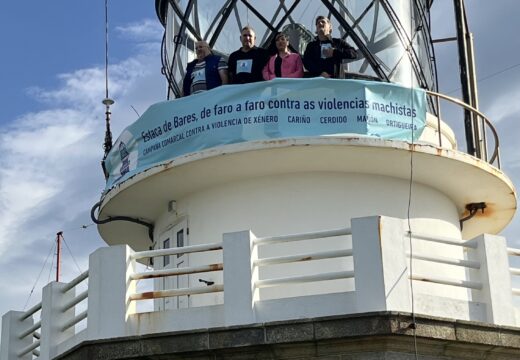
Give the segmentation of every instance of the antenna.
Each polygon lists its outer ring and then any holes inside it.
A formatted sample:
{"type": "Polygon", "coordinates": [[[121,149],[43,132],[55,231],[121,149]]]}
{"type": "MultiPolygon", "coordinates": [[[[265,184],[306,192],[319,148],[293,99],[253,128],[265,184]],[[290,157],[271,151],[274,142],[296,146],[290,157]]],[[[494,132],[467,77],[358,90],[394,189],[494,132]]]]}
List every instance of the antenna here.
{"type": "Polygon", "coordinates": [[[111,113],[110,106],[114,104],[114,99],[109,98],[108,69],[108,0],[105,0],[105,98],[101,101],[105,106],[105,119],[106,125],[104,145],[103,144],[104,154],[103,159],[101,163],[105,178],[107,180],[109,175],[106,169],[105,161],[113,145],[112,140],[112,135],[111,131],[110,126],[111,113]]]}
{"type": "MultiPolygon", "coordinates": [[[[478,98],[475,69],[475,64],[473,48],[473,37],[469,30],[469,27],[466,15],[464,0],[454,0],[454,6],[457,30],[460,77],[463,101],[478,110],[478,98]]],[[[465,121],[464,119],[467,149],[468,153],[482,159],[485,152],[482,146],[482,130],[477,120],[472,112],[465,110],[464,113],[465,121]]]]}
{"type": "Polygon", "coordinates": [[[57,258],[56,275],[56,282],[59,282],[60,278],[61,262],[61,242],[63,233],[64,232],[60,231],[56,234],[57,251],[56,249],[57,258]]]}

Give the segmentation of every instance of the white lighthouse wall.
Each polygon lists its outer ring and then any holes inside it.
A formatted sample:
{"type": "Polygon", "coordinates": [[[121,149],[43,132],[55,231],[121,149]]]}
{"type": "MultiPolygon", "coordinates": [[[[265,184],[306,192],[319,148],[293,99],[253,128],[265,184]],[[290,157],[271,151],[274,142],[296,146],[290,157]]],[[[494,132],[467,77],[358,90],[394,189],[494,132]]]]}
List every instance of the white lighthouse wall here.
{"type": "MultiPolygon", "coordinates": [[[[250,229],[258,237],[298,233],[349,227],[352,218],[376,215],[384,215],[403,219],[407,228],[409,181],[384,176],[350,173],[322,172],[318,173],[295,173],[237,181],[205,189],[176,200],[176,211],[165,211],[156,222],[156,236],[161,236],[181,219],[187,219],[188,233],[186,245],[220,242],[223,233],[250,229]]],[[[433,188],[413,183],[410,213],[412,232],[461,239],[457,208],[445,195],[433,188]]],[[[308,275],[318,272],[354,270],[351,258],[340,258],[285,265],[261,266],[259,273],[260,280],[299,275],[308,275]]],[[[352,248],[350,236],[303,241],[302,242],[259,246],[259,258],[352,248]]],[[[318,287],[312,283],[285,286],[283,294],[278,292],[276,287],[260,289],[259,299],[265,299],[355,290],[353,279],[331,281],[318,287]]],[[[415,274],[427,274],[455,278],[464,276],[464,269],[451,266],[441,266],[414,260],[413,269],[415,274]]],[[[459,247],[419,242],[413,246],[414,253],[445,256],[464,257],[463,250],[459,247]]],[[[221,251],[188,255],[190,266],[222,262],[221,251]]],[[[189,307],[223,303],[222,293],[211,294],[190,296],[189,307]]],[[[222,284],[222,272],[189,275],[189,287],[205,286],[199,279],[222,284]]],[[[446,290],[445,285],[415,284],[415,291],[443,296],[446,290]]],[[[450,288],[450,296],[462,299],[468,299],[467,290],[450,288]]]]}

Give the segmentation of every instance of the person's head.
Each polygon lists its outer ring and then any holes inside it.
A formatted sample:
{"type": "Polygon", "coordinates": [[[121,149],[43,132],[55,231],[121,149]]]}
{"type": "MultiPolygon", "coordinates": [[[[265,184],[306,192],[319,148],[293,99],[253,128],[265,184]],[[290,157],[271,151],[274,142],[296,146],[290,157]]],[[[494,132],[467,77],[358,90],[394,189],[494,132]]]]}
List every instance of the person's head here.
{"type": "Polygon", "coordinates": [[[288,44],[289,44],[287,36],[283,33],[278,33],[275,37],[275,43],[277,51],[287,51],[288,49],[288,44]]]}
{"type": "Polygon", "coordinates": [[[242,50],[248,51],[252,48],[254,47],[256,38],[255,33],[252,27],[248,26],[245,26],[241,31],[240,39],[242,44],[242,50]]]}
{"type": "Polygon", "coordinates": [[[196,55],[198,60],[202,60],[206,57],[211,54],[211,50],[207,42],[205,41],[198,41],[195,43],[195,47],[196,55]]]}
{"type": "Polygon", "coordinates": [[[316,26],[316,31],[319,36],[324,36],[326,37],[330,35],[332,31],[332,26],[329,18],[321,15],[317,17],[315,22],[316,26]]]}

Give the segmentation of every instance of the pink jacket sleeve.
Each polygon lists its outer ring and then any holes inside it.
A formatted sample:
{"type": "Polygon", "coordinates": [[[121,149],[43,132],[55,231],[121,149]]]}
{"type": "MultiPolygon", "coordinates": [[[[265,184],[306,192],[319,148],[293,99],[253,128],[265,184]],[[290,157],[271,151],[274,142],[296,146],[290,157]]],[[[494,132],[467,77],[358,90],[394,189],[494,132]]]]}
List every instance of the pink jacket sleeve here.
{"type": "Polygon", "coordinates": [[[293,53],[290,55],[290,59],[291,69],[289,73],[285,74],[285,77],[292,78],[302,78],[304,74],[303,69],[303,64],[300,55],[296,53],[293,53]]]}
{"type": "Polygon", "coordinates": [[[275,78],[276,77],[274,73],[274,60],[276,56],[276,55],[272,56],[271,56],[266,64],[263,69],[262,73],[264,80],[271,80],[275,78]]]}

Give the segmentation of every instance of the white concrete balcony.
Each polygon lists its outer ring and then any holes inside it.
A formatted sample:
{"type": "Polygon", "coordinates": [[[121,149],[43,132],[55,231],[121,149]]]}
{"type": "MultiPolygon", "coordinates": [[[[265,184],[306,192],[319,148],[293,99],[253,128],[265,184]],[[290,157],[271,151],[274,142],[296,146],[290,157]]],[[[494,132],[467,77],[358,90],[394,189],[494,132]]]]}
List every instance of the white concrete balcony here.
{"type": "Polygon", "coordinates": [[[520,295],[520,289],[512,289],[510,276],[520,276],[520,269],[510,269],[508,256],[520,256],[520,250],[507,248],[505,239],[497,236],[483,235],[469,241],[409,232],[406,220],[376,216],[354,219],[343,228],[300,234],[257,238],[251,230],[224,234],[222,242],[142,252],[135,252],[127,246],[116,246],[99,249],[90,256],[89,270],[70,283],[51,283],[44,288],[42,302],[26,312],[12,311],[2,317],[1,359],[51,359],[84,341],[197,329],[260,323],[284,320],[315,318],[335,315],[377,312],[400,312],[471,321],[520,328],[520,309],[514,307],[513,297],[520,295]],[[158,258],[180,255],[197,258],[193,266],[136,272],[136,261],[151,257],[158,258]],[[188,276],[187,286],[139,293],[135,282],[158,278],[188,276]],[[136,302],[146,299],[180,298],[189,297],[185,303],[178,302],[175,308],[161,311],[137,312],[136,302]],[[306,252],[308,242],[323,244],[323,251],[306,252]],[[76,294],[76,285],[88,278],[88,291],[76,294]],[[200,256],[208,252],[214,256],[200,256]],[[206,284],[196,279],[205,278],[206,284]]]}
{"type": "MultiPolygon", "coordinates": [[[[120,216],[141,219],[154,227],[153,239],[157,242],[165,230],[183,217],[190,218],[191,246],[233,228],[253,228],[259,237],[272,233],[311,231],[315,229],[340,227],[345,218],[355,218],[379,214],[399,218],[406,218],[406,200],[411,179],[414,192],[413,228],[425,232],[435,226],[437,235],[469,239],[483,233],[496,234],[503,230],[511,220],[517,208],[516,191],[508,176],[500,170],[499,139],[491,122],[479,111],[445,95],[427,92],[427,101],[430,111],[425,114],[425,129],[415,142],[350,133],[346,130],[302,135],[296,126],[279,138],[249,138],[245,129],[231,142],[224,142],[185,153],[172,155],[139,171],[106,190],[98,205],[98,219],[104,222],[97,227],[101,236],[109,245],[127,244],[137,251],[149,249],[148,228],[136,223],[110,220],[120,216]],[[456,139],[463,139],[464,111],[469,111],[482,136],[478,143],[478,153],[473,156],[458,148],[456,139]],[[467,207],[472,204],[485,204],[485,211],[472,212],[467,207]],[[314,209],[327,209],[327,216],[316,217],[314,209]],[[461,228],[459,222],[471,213],[475,216],[461,228]],[[277,212],[264,209],[283,209],[283,222],[277,212]],[[176,203],[175,214],[167,208],[172,201],[176,203]],[[243,204],[256,204],[244,211],[243,204]],[[411,176],[411,160],[413,156],[413,172],[411,176]],[[434,116],[430,107],[437,109],[434,116]]],[[[298,84],[310,88],[326,89],[328,82],[314,79],[300,79],[289,84],[282,81],[264,83],[262,87],[266,99],[273,99],[272,93],[278,93],[283,86],[298,84]]],[[[162,119],[176,116],[186,98],[167,103],[169,112],[158,115],[155,110],[134,124],[141,126],[152,121],[162,124],[162,119]]],[[[213,110],[212,99],[231,90],[224,87],[201,94],[192,111],[197,115],[206,105],[213,110]]],[[[291,90],[286,94],[292,98],[299,91],[291,90]]],[[[377,84],[367,82],[365,86],[377,84]]]]}

